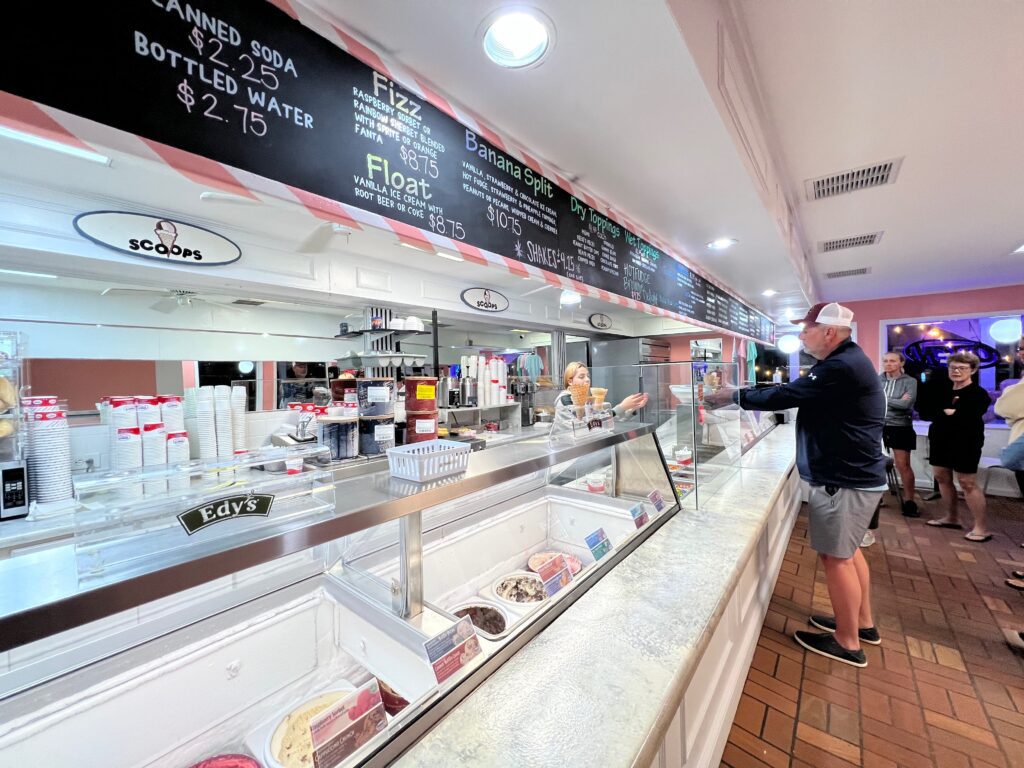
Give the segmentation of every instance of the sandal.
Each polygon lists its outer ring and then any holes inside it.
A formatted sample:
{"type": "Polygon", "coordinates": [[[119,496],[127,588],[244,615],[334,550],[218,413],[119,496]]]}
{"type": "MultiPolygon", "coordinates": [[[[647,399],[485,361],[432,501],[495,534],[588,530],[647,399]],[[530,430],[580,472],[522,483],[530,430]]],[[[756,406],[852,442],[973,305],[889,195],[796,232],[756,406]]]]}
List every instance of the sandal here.
{"type": "Polygon", "coordinates": [[[983,543],[989,541],[993,538],[993,534],[978,534],[971,532],[964,536],[964,539],[973,542],[979,543],[983,543]]]}
{"type": "Polygon", "coordinates": [[[928,520],[925,524],[934,527],[947,528],[951,529],[962,530],[963,528],[962,524],[955,522],[951,522],[943,520],[928,520]]]}

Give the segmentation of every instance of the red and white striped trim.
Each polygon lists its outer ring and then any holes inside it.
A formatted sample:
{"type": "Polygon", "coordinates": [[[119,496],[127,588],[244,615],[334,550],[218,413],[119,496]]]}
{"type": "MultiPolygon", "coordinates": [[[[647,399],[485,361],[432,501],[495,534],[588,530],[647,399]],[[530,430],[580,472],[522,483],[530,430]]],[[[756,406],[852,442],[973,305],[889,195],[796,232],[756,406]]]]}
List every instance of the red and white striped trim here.
{"type": "MultiPolygon", "coordinates": [[[[624,307],[717,331],[725,329],[652,305],[623,297],[471,245],[260,176],[164,144],[115,129],[0,91],[0,124],[70,146],[97,151],[81,137],[94,134],[103,137],[105,145],[162,162],[194,182],[258,201],[258,193],[303,205],[313,216],[361,230],[360,224],[393,231],[401,241],[420,248],[441,247],[457,251],[470,263],[501,268],[516,276],[540,278],[553,285],[624,307]]],[[[349,33],[330,24],[301,5],[285,0],[267,0],[292,18],[437,107],[483,137],[488,142],[547,177],[612,220],[639,235],[711,283],[736,296],[736,292],[717,279],[700,270],[605,203],[563,177],[561,173],[542,163],[476,116],[445,99],[426,82],[385,59],[349,33]]],[[[734,336],[760,340],[726,330],[734,336]]]]}

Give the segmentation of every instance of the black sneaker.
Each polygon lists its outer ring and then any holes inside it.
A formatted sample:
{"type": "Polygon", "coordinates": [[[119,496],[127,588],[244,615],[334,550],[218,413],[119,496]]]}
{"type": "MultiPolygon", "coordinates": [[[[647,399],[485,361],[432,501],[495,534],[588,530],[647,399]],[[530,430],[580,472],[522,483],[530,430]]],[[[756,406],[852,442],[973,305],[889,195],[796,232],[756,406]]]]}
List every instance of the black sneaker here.
{"type": "Polygon", "coordinates": [[[902,515],[909,518],[920,518],[920,512],[916,503],[912,500],[905,500],[902,505],[902,515]]]}
{"type": "MultiPolygon", "coordinates": [[[[809,617],[809,624],[830,633],[836,632],[836,621],[834,617],[821,615],[813,615],[809,617]]],[[[880,635],[875,627],[869,628],[860,628],[858,631],[860,641],[874,645],[881,645],[880,635]]]]}
{"type": "Polygon", "coordinates": [[[867,666],[866,656],[862,650],[847,650],[839,644],[831,633],[814,633],[802,631],[796,631],[793,636],[797,643],[813,653],[856,667],[863,668],[867,666]]]}

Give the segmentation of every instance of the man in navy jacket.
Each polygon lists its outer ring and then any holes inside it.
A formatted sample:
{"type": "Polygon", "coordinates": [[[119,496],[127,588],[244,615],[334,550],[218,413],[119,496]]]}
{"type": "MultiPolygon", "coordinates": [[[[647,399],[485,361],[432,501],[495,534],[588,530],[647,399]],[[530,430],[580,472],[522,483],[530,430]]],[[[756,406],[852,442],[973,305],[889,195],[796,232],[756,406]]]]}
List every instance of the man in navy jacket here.
{"type": "Polygon", "coordinates": [[[797,408],[797,465],[801,478],[810,485],[808,515],[811,544],[821,559],[835,616],[810,616],[810,623],[825,632],[819,633],[796,631],[794,638],[807,650],[860,668],[867,665],[860,643],[880,644],[871,613],[869,569],[859,547],[886,485],[885,461],[881,446],[886,401],[877,375],[867,355],[850,339],[853,311],[836,303],[820,303],[811,308],[803,320],[800,336],[806,352],[820,361],[805,376],[790,383],[764,388],[751,388],[732,392],[732,399],[745,409],[762,410],[797,408]]]}

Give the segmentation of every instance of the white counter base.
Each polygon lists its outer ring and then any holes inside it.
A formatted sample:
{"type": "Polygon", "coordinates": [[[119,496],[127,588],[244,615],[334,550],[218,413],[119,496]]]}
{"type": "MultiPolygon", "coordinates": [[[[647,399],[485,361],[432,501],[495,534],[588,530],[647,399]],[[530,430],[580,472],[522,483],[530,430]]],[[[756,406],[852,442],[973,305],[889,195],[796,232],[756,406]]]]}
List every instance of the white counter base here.
{"type": "Polygon", "coordinates": [[[801,482],[795,468],[790,471],[769,519],[687,687],[683,701],[672,720],[657,756],[650,764],[652,768],[706,768],[719,765],[735,715],[747,675],[801,502],[801,482]]]}

